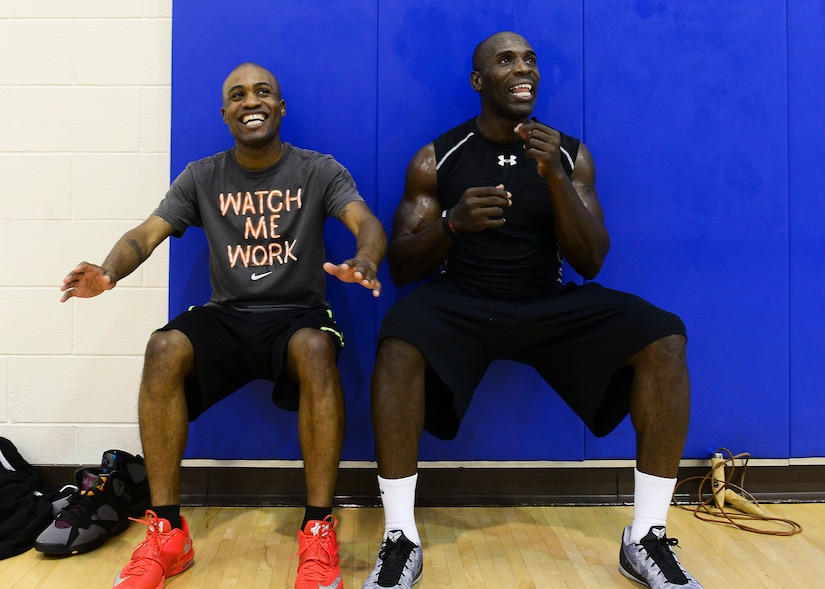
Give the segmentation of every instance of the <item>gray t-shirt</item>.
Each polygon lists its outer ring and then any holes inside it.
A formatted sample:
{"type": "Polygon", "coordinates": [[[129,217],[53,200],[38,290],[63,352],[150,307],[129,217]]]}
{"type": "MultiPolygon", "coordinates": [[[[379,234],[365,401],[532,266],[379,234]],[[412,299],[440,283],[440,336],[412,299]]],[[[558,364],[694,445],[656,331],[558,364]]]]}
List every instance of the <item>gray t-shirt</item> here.
{"type": "Polygon", "coordinates": [[[345,205],[354,201],[363,201],[349,172],[331,156],[285,144],[282,158],[270,168],[254,171],[243,168],[235,161],[234,148],[189,164],[176,179],[154,213],[173,225],[177,238],[190,226],[203,226],[208,241],[210,274],[212,289],[211,303],[244,307],[310,307],[325,304],[325,287],[323,226],[327,216],[336,216],[345,205]]]}

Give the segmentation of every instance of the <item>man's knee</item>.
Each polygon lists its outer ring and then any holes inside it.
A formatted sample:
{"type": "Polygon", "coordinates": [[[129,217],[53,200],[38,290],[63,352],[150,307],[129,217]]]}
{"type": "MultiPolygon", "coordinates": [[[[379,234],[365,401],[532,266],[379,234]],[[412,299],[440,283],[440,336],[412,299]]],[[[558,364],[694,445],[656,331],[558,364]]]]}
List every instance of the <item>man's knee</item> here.
{"type": "MultiPolygon", "coordinates": [[[[152,402],[166,406],[183,395],[184,383],[194,367],[194,352],[190,341],[182,332],[171,330],[167,331],[156,332],[150,337],[146,350],[140,390],[141,405],[149,406],[152,402]]],[[[141,421],[146,417],[141,412],[141,421]]]]}
{"type": "Polygon", "coordinates": [[[671,370],[680,370],[686,368],[686,337],[677,334],[664,337],[651,343],[634,356],[632,364],[638,368],[644,367],[661,368],[667,368],[671,370]]]}
{"type": "Polygon", "coordinates": [[[297,358],[305,358],[335,363],[337,350],[332,336],[328,333],[320,329],[305,328],[299,330],[290,338],[289,345],[290,353],[297,358]]]}
{"type": "Polygon", "coordinates": [[[313,385],[319,382],[327,382],[339,379],[337,364],[337,345],[332,336],[323,330],[310,328],[305,328],[297,331],[289,340],[286,370],[288,375],[293,381],[303,385],[313,385]]]}
{"type": "Polygon", "coordinates": [[[653,343],[657,354],[664,359],[667,363],[678,366],[684,366],[686,363],[686,338],[681,335],[671,335],[660,339],[653,343]]]}
{"type": "Polygon", "coordinates": [[[403,373],[409,371],[424,370],[426,364],[426,360],[422,354],[415,346],[404,340],[392,337],[382,338],[379,344],[376,356],[376,370],[388,370],[403,373]]]}
{"type": "Polygon", "coordinates": [[[192,364],[195,353],[189,338],[181,332],[173,329],[168,331],[157,331],[150,336],[146,348],[145,363],[154,367],[165,366],[181,366],[187,373],[192,364]]]}

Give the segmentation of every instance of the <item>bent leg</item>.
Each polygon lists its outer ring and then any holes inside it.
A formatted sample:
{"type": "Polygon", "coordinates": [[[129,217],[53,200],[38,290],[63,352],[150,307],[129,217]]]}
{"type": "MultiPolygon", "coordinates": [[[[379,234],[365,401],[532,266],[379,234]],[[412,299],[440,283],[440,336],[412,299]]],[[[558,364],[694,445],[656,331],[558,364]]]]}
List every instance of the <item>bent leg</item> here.
{"type": "Polygon", "coordinates": [[[125,587],[162,587],[166,578],[182,573],[194,564],[194,551],[186,522],[179,513],[180,462],[184,451],[188,434],[188,416],[184,382],[194,365],[194,351],[189,339],[180,331],[171,329],[153,333],[147,345],[139,398],[139,412],[140,432],[151,495],[152,511],[142,523],[147,525],[146,538],[134,551],[130,560],[117,576],[113,584],[125,587]]]}
{"type": "Polygon", "coordinates": [[[139,416],[140,432],[153,506],[179,504],[180,464],[188,436],[188,417],[184,386],[185,379],[194,367],[194,351],[188,338],[179,330],[154,332],[147,345],[139,397],[139,416]]]}
{"type": "Polygon", "coordinates": [[[634,379],[631,399],[631,417],[637,436],[637,466],[634,476],[634,508],[633,521],[623,532],[620,553],[620,570],[626,576],[646,585],[701,589],[701,585],[683,568],[673,553],[672,546],[677,542],[666,537],[666,522],[687,433],[689,417],[689,381],[685,357],[685,338],[680,335],[672,335],[652,343],[633,356],[630,363],[634,369],[634,379]]]}
{"type": "Polygon", "coordinates": [[[317,329],[306,328],[298,330],[289,340],[286,369],[289,377],[298,383],[300,392],[298,419],[299,441],[304,461],[308,506],[327,507],[332,505],[343,442],[345,417],[343,393],[336,361],[335,343],[327,333],[317,329]]]}
{"type": "Polygon", "coordinates": [[[637,467],[634,473],[634,509],[633,520],[624,537],[625,544],[637,544],[656,526],[665,526],[687,433],[689,414],[689,382],[685,358],[685,338],[681,336],[668,336],[649,345],[631,358],[631,365],[635,368],[631,402],[631,418],[636,432],[637,444],[637,467]]]}
{"type": "Polygon", "coordinates": [[[424,387],[426,360],[414,346],[398,338],[385,338],[379,343],[371,384],[371,406],[372,420],[375,437],[379,475],[384,478],[401,478],[413,475],[417,468],[419,441],[424,426],[425,406],[425,391],[424,387]]]}
{"type": "Polygon", "coordinates": [[[645,347],[628,361],[634,370],[630,415],[636,433],[637,449],[637,467],[642,472],[664,478],[674,478],[677,474],[687,435],[690,409],[689,379],[686,361],[686,339],[679,334],[660,339],[645,347]]]}
{"type": "Polygon", "coordinates": [[[371,385],[372,422],[375,435],[379,473],[378,481],[383,507],[385,525],[381,546],[373,569],[365,580],[362,589],[380,589],[384,587],[409,587],[418,581],[422,574],[423,559],[421,541],[416,525],[414,512],[419,441],[424,426],[425,406],[424,388],[426,360],[414,346],[398,338],[383,338],[379,344],[371,385]]]}

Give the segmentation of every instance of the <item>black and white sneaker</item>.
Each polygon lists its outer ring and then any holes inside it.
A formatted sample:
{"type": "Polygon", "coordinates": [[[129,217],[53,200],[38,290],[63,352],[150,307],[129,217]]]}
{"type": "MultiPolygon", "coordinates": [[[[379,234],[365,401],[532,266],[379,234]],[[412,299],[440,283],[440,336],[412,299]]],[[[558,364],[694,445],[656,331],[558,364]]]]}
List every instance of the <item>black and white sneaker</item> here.
{"type": "Polygon", "coordinates": [[[678,539],[666,537],[665,526],[653,526],[638,544],[627,544],[630,532],[629,525],[624,531],[620,552],[620,571],[629,578],[654,589],[703,589],[701,584],[692,577],[682,566],[679,560],[673,552],[672,547],[678,546],[678,539]]]}
{"type": "Polygon", "coordinates": [[[384,589],[388,588],[409,589],[421,579],[423,567],[423,556],[422,547],[413,543],[399,530],[389,531],[387,538],[382,543],[373,569],[363,584],[362,589],[384,589]]]}

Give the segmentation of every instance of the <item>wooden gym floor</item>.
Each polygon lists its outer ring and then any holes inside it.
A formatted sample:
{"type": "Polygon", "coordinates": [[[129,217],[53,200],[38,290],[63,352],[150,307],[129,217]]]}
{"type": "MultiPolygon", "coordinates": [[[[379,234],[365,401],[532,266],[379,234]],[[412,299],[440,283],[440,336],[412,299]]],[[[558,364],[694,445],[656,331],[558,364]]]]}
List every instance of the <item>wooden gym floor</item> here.
{"type": "MultiPolygon", "coordinates": [[[[642,587],[619,574],[617,560],[620,533],[630,519],[633,508],[626,506],[573,507],[502,507],[418,508],[417,519],[424,544],[424,576],[415,589],[482,588],[497,589],[614,588],[642,587]]],[[[763,504],[769,515],[792,520],[802,525],[803,533],[786,537],[763,535],[698,520],[692,512],[671,507],[667,532],[680,540],[677,553],[685,567],[708,589],[765,588],[825,588],[825,504],[763,504]]],[[[297,548],[295,534],[304,510],[293,507],[184,507],[196,549],[195,567],[167,581],[167,589],[293,589],[297,559],[292,558],[297,548]]],[[[70,589],[107,588],[145,534],[145,526],[133,522],[127,530],[91,553],[62,558],[47,557],[34,550],[0,562],[0,585],[4,589],[70,589]]],[[[335,508],[345,588],[359,589],[375,558],[384,522],[380,507],[335,508]]]]}

